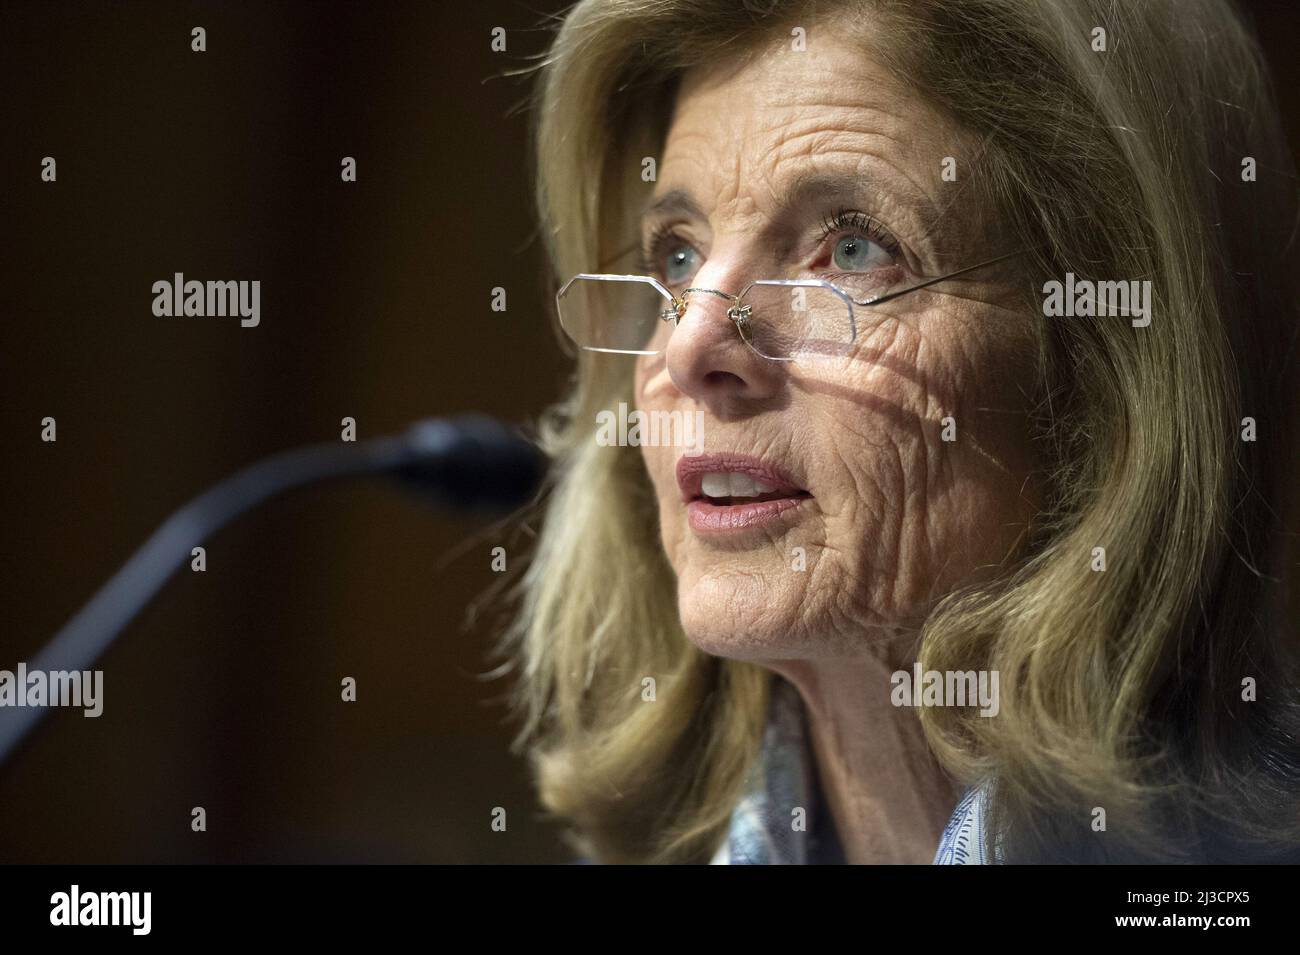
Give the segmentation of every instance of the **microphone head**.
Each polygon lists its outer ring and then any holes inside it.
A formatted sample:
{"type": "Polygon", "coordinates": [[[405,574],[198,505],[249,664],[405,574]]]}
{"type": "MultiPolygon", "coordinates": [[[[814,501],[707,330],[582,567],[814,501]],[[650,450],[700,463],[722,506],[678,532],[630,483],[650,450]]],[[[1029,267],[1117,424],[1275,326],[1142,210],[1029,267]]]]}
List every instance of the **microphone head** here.
{"type": "Polygon", "coordinates": [[[398,477],[455,509],[485,511],[508,512],[528,503],[538,491],[546,474],[548,460],[538,447],[506,424],[485,415],[466,415],[447,419],[428,419],[416,423],[406,432],[404,461],[394,470],[398,477]]]}

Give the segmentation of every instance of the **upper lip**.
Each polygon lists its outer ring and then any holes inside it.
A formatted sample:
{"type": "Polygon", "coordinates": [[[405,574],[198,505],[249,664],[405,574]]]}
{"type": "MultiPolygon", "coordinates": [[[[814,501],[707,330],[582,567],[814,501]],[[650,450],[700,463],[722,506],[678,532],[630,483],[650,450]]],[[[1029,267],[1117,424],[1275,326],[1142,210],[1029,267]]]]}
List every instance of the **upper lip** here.
{"type": "Polygon", "coordinates": [[[689,502],[703,497],[701,487],[704,475],[711,473],[743,473],[774,488],[775,492],[794,494],[808,493],[791,476],[778,466],[753,456],[736,453],[715,453],[700,455],[684,455],[677,461],[676,476],[684,501],[689,502]]]}

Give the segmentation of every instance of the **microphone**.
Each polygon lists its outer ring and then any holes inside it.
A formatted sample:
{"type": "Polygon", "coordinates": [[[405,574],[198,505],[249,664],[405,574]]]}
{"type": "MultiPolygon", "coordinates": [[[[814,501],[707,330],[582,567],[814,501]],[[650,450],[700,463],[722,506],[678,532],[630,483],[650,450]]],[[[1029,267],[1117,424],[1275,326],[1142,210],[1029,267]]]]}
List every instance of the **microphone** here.
{"type": "MultiPolygon", "coordinates": [[[[280,493],[320,481],[381,475],[390,476],[454,509],[481,513],[510,511],[528,502],[539,490],[546,470],[545,457],[537,447],[503,423],[482,415],[469,415],[448,419],[426,419],[413,424],[404,434],[378,438],[354,444],[331,442],[285,451],[256,462],[199,495],[170,516],[77,615],[71,619],[27,667],[27,671],[87,671],[125,627],[163,587],[174,571],[190,558],[191,550],[232,520],[280,493]]],[[[48,706],[0,707],[0,764],[45,715],[48,706]]]]}

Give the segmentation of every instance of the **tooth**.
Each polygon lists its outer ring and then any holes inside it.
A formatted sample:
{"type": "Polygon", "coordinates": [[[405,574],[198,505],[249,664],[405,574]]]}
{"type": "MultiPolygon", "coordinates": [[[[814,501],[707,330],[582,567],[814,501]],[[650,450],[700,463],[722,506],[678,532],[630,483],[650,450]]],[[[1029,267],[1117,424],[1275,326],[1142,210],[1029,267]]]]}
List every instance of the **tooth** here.
{"type": "Polygon", "coordinates": [[[773,492],[775,488],[747,474],[732,473],[730,479],[732,496],[739,497],[756,497],[773,492]]]}
{"type": "Polygon", "coordinates": [[[708,473],[703,476],[701,487],[702,495],[713,498],[721,498],[731,496],[731,486],[728,473],[708,473]]]}
{"type": "Polygon", "coordinates": [[[702,479],[701,491],[704,496],[712,498],[751,498],[773,492],[775,488],[744,473],[736,472],[707,473],[702,479]]]}

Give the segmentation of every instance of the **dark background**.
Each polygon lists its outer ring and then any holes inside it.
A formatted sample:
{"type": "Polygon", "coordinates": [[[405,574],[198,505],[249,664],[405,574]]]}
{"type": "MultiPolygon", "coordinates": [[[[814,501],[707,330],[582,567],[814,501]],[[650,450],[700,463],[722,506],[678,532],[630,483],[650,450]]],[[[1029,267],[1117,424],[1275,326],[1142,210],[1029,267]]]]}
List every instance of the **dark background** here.
{"type": "MultiPolygon", "coordinates": [[[[0,249],[0,434],[7,463],[0,491],[0,670],[28,661],[173,509],[230,471],[282,448],[339,438],[341,417],[356,417],[361,439],[400,430],[413,419],[474,409],[524,422],[562,391],[568,366],[551,326],[533,206],[525,104],[533,79],[500,75],[527,65],[548,45],[547,16],[567,3],[7,3],[0,7],[0,249]],[[235,318],[155,318],[151,284],[178,271],[195,280],[262,280],[261,326],[244,329],[235,318]],[[341,157],[357,158],[358,182],[340,182],[341,157]],[[58,443],[40,442],[42,417],[57,418],[58,443]],[[56,157],[58,182],[40,181],[41,157],[56,157]],[[507,28],[507,53],[490,51],[493,26],[507,28]],[[190,51],[192,27],[207,28],[207,52],[190,51]],[[490,310],[492,287],[507,288],[508,311],[490,310]]],[[[523,539],[474,535],[484,523],[448,517],[378,483],[310,489],[248,516],[207,541],[208,572],[183,571],[103,659],[105,712],[98,720],[60,709],[0,773],[0,860],[8,862],[394,861],[447,862],[566,861],[572,857],[536,804],[525,763],[510,754],[504,679],[489,679],[492,610],[467,627],[467,605],[491,585],[490,548],[519,553],[523,539]],[[344,676],[357,678],[358,703],[339,701],[344,676]],[[190,832],[193,806],[206,807],[208,832],[190,832]],[[491,832],[491,810],[508,810],[508,832],[491,832]]],[[[1293,144],[1297,142],[1297,5],[1249,3],[1272,61],[1293,144]]]]}

